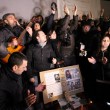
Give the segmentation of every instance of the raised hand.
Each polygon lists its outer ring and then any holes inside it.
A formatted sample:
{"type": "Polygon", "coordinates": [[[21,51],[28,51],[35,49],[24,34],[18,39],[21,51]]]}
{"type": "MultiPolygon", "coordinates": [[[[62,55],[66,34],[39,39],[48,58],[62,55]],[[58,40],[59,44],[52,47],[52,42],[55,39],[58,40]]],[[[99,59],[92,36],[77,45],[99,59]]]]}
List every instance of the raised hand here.
{"type": "Polygon", "coordinates": [[[104,9],[101,9],[101,13],[100,16],[103,16],[104,14],[104,9]]]}
{"type": "Polygon", "coordinates": [[[55,9],[52,9],[52,14],[55,14],[56,10],[55,12],[55,9]]]}
{"type": "Polygon", "coordinates": [[[108,62],[108,59],[105,57],[102,58],[102,63],[105,64],[108,62]]]}
{"type": "Polygon", "coordinates": [[[73,14],[76,15],[77,13],[77,8],[75,4],[72,9],[73,14]]]}
{"type": "Polygon", "coordinates": [[[65,4],[64,7],[64,13],[68,15],[70,14],[70,12],[67,6],[65,4]]]}
{"type": "Polygon", "coordinates": [[[32,36],[33,32],[31,27],[29,25],[28,27],[27,25],[26,30],[29,34],[32,38],[32,36]]]}

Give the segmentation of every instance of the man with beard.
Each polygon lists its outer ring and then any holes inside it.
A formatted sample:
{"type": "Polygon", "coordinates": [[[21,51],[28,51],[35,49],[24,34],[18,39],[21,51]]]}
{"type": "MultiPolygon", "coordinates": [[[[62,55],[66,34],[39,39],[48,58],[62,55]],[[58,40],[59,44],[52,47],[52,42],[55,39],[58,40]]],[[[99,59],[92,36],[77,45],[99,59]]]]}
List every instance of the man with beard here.
{"type": "MultiPolygon", "coordinates": [[[[8,13],[4,15],[3,16],[2,18],[5,24],[4,28],[1,30],[0,31],[0,58],[3,58],[9,53],[6,48],[7,46],[7,42],[10,37],[14,36],[19,37],[21,33],[23,30],[23,29],[19,24],[16,18],[14,13],[8,13]]],[[[24,41],[26,40],[24,40],[26,36],[24,36],[21,44],[23,44],[24,46],[25,42],[24,41]]],[[[28,38],[31,39],[31,37],[28,38]]]]}

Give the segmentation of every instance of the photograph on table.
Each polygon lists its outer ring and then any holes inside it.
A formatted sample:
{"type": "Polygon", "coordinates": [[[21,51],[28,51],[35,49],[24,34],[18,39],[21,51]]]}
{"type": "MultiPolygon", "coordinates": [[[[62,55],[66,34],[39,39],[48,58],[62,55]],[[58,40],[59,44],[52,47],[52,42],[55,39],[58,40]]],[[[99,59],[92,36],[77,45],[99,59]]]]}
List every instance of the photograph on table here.
{"type": "Polygon", "coordinates": [[[74,94],[79,93],[84,91],[82,78],[79,66],[77,65],[73,65],[75,66],[70,66],[62,68],[64,69],[64,70],[66,82],[67,89],[66,92],[70,92],[68,93],[72,94],[70,93],[74,94]]]}

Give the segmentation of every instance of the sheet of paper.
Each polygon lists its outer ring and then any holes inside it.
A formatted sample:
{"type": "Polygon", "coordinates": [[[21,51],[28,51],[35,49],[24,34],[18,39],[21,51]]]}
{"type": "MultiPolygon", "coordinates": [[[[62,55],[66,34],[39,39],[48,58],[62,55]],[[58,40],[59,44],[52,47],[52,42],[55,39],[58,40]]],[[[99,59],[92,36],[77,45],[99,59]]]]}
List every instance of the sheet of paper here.
{"type": "Polygon", "coordinates": [[[49,98],[63,94],[62,93],[62,88],[60,78],[59,71],[54,71],[56,72],[53,72],[46,74],[45,75],[46,88],[48,96],[48,98],[49,98]]]}

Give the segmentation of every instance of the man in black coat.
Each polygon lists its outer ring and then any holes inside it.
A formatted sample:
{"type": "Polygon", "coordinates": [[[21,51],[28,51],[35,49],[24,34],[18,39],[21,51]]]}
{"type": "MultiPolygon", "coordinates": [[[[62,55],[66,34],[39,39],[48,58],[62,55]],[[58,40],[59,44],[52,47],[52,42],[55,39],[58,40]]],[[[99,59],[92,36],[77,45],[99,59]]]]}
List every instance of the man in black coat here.
{"type": "Polygon", "coordinates": [[[47,41],[47,40],[46,36],[44,32],[40,30],[36,31],[33,37],[34,37],[34,39],[35,43],[31,44],[27,50],[26,54],[28,59],[28,68],[27,73],[30,79],[34,76],[37,76],[35,75],[39,76],[39,72],[51,69],[51,64],[53,64],[51,63],[56,64],[55,54],[51,46],[47,41]]]}
{"type": "Polygon", "coordinates": [[[87,59],[88,57],[92,57],[90,56],[94,53],[93,52],[97,50],[100,39],[100,36],[98,36],[97,30],[92,30],[91,27],[90,23],[87,21],[85,21],[84,25],[83,23],[82,29],[78,34],[76,44],[80,45],[78,46],[76,46],[78,50],[77,58],[81,72],[82,76],[84,80],[84,85],[85,93],[87,97],[94,100],[93,97],[94,99],[95,92],[91,91],[94,90],[95,90],[95,77],[92,71],[92,68],[87,59]]]}
{"type": "MultiPolygon", "coordinates": [[[[39,81],[39,72],[47,70],[50,70],[52,66],[52,62],[54,64],[56,64],[57,61],[55,57],[55,54],[51,46],[47,41],[47,40],[46,36],[44,32],[40,30],[39,30],[35,32],[33,38],[34,39],[33,42],[34,40],[33,44],[30,45],[26,52],[26,53],[28,60],[28,64],[27,69],[28,67],[27,73],[29,80],[29,82],[33,83],[36,87],[38,85],[39,81]]],[[[39,93],[38,92],[39,92],[41,91],[37,90],[37,99],[39,97],[39,93]]],[[[40,109],[41,110],[41,108],[36,107],[36,109],[40,109]]],[[[41,101],[38,99],[39,101],[37,101],[38,103],[41,101]]],[[[38,105],[37,103],[36,106],[38,105]]]]}
{"type": "Polygon", "coordinates": [[[0,70],[0,110],[24,110],[29,107],[33,104],[34,104],[36,100],[36,96],[34,94],[30,94],[30,91],[28,91],[28,93],[26,97],[24,97],[25,95],[23,93],[23,88],[21,78],[21,73],[22,75],[23,71],[26,71],[27,69],[27,60],[26,56],[21,53],[17,52],[16,52],[12,54],[9,59],[7,66],[2,67],[0,70]]]}

